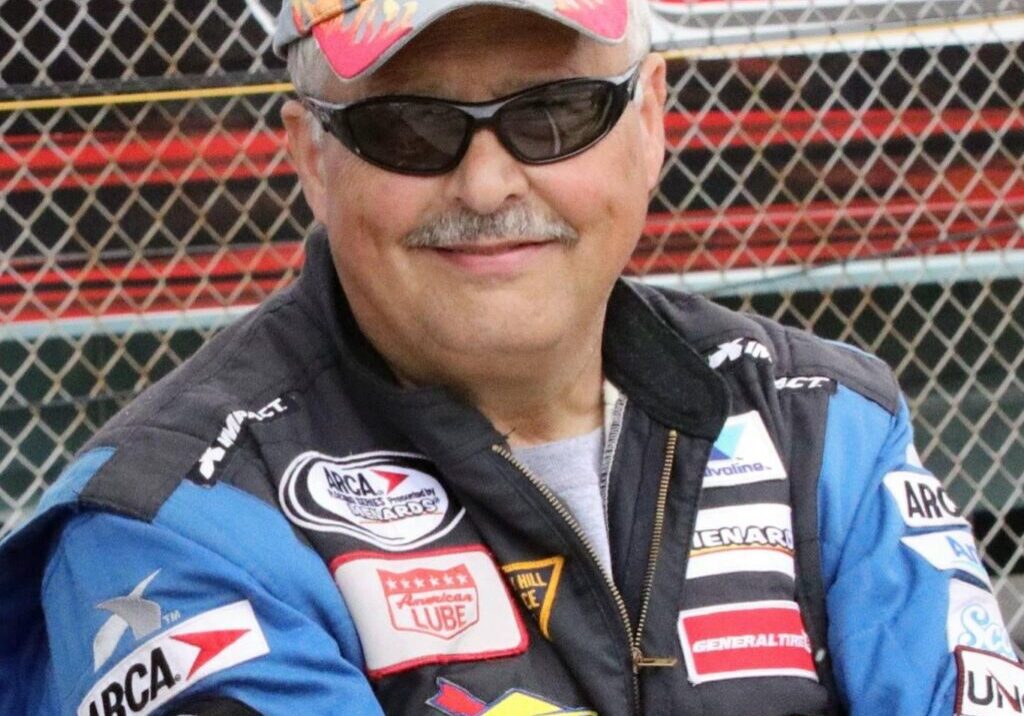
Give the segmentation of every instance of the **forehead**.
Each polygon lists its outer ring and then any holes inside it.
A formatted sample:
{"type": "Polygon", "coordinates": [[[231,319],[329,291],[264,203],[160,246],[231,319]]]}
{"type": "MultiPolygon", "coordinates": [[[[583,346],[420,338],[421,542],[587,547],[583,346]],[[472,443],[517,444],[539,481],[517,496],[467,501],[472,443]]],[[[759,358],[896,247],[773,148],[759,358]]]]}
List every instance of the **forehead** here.
{"type": "Polygon", "coordinates": [[[530,12],[497,7],[477,6],[453,12],[430,25],[372,75],[352,82],[343,83],[339,90],[344,95],[337,99],[348,101],[374,95],[400,92],[444,96],[469,100],[493,98],[546,80],[583,75],[613,75],[624,70],[628,58],[625,45],[607,46],[585,38],[565,26],[530,12]]]}

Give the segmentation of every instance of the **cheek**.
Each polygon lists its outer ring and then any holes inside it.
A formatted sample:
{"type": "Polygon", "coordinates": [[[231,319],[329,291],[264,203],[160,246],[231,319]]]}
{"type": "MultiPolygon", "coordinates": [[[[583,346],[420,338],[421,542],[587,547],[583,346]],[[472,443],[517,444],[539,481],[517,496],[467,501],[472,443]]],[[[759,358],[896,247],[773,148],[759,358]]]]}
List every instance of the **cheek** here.
{"type": "Polygon", "coordinates": [[[337,244],[346,250],[336,258],[340,262],[345,262],[346,258],[366,260],[372,258],[383,261],[389,251],[397,251],[401,237],[417,226],[421,211],[421,191],[414,180],[385,172],[370,166],[356,157],[350,155],[326,167],[328,193],[326,210],[328,233],[337,244]]]}
{"type": "Polygon", "coordinates": [[[598,146],[566,162],[559,170],[565,172],[552,185],[559,184],[568,189],[558,192],[559,198],[557,206],[567,220],[583,233],[599,236],[607,242],[623,245],[628,254],[644,226],[648,201],[646,182],[646,171],[636,127],[629,123],[616,129],[629,131],[614,131],[598,146]]]}

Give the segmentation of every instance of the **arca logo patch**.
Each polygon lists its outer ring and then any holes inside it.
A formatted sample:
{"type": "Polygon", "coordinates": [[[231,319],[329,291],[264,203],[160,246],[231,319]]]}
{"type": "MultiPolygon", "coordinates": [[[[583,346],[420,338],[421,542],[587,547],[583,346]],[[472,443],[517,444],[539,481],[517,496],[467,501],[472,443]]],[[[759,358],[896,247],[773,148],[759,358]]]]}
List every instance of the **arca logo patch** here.
{"type": "Polygon", "coordinates": [[[596,712],[590,710],[575,708],[567,708],[537,695],[518,689],[511,689],[489,704],[474,696],[467,690],[443,678],[438,678],[436,682],[438,689],[438,693],[426,702],[428,706],[448,716],[597,716],[596,712]]]}
{"type": "Polygon", "coordinates": [[[434,465],[421,455],[393,452],[374,452],[339,458],[307,451],[294,459],[283,474],[279,489],[279,499],[285,513],[295,525],[316,531],[346,534],[388,551],[407,551],[436,540],[451,531],[463,517],[465,509],[457,509],[434,474],[434,465]]]}
{"type": "Polygon", "coordinates": [[[905,524],[911,527],[968,526],[967,522],[960,514],[958,507],[949,496],[938,479],[932,475],[906,471],[894,471],[885,475],[882,480],[898,507],[905,524]]]}
{"type": "Polygon", "coordinates": [[[208,676],[269,653],[269,647],[249,601],[239,601],[198,615],[147,641],[108,671],[89,691],[77,709],[77,716],[141,716],[148,714],[208,676]]]}

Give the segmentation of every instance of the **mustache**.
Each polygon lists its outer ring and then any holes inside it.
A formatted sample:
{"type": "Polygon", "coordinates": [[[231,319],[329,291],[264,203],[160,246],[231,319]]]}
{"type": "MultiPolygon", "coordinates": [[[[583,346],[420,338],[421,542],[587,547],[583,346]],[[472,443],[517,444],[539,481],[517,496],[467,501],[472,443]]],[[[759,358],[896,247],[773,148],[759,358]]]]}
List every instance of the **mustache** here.
{"type": "Polygon", "coordinates": [[[504,210],[490,214],[484,214],[463,210],[443,214],[405,235],[402,240],[402,245],[407,248],[423,248],[442,249],[484,242],[488,239],[516,240],[553,240],[569,248],[579,242],[579,233],[563,219],[553,214],[545,213],[525,205],[515,205],[504,210]]]}

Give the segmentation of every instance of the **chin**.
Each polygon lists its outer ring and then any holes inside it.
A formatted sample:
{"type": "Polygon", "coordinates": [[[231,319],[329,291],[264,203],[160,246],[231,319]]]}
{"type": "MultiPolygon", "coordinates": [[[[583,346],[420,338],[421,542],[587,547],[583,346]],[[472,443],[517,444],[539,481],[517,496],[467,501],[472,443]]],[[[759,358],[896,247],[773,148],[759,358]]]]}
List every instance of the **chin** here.
{"type": "Polygon", "coordinates": [[[451,350],[465,357],[478,357],[490,360],[512,359],[550,350],[558,345],[565,337],[569,330],[568,326],[561,327],[535,320],[528,316],[519,316],[513,321],[466,321],[457,326],[450,326],[448,330],[439,330],[438,335],[445,336],[447,344],[451,350]]]}

